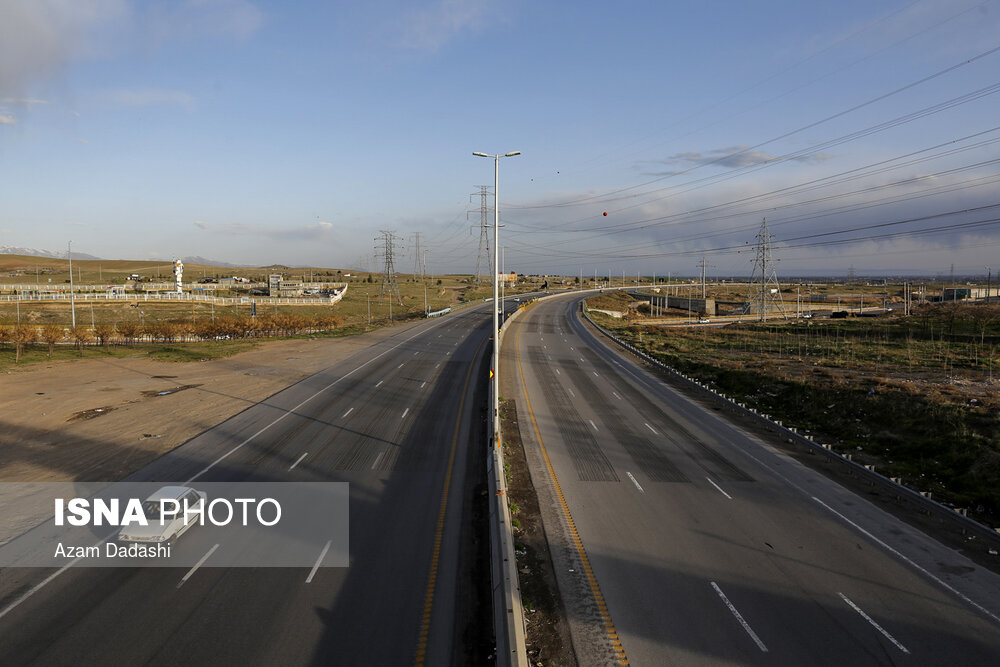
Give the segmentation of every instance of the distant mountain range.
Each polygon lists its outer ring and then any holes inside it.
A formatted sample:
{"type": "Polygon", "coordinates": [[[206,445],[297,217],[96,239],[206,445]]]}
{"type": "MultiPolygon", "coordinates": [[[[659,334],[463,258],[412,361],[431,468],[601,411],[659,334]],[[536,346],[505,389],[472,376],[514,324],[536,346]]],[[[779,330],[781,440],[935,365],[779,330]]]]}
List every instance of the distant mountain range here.
{"type": "MultiPolygon", "coordinates": [[[[66,252],[61,252],[57,253],[49,250],[4,245],[0,247],[0,254],[33,256],[57,259],[66,259],[66,252]]],[[[82,260],[97,260],[101,258],[89,254],[77,252],[72,252],[72,258],[82,260]]]]}

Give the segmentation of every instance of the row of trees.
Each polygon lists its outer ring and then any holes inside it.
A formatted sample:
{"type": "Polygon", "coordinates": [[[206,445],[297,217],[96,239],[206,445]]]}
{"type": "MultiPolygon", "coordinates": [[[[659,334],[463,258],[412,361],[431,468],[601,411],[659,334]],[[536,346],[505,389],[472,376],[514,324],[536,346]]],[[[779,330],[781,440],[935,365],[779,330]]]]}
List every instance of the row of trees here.
{"type": "Polygon", "coordinates": [[[144,323],[129,320],[108,324],[98,324],[94,327],[47,325],[42,326],[22,325],[0,325],[0,343],[11,343],[15,349],[15,362],[19,361],[22,353],[27,346],[39,343],[47,344],[49,357],[53,353],[55,345],[66,342],[73,343],[79,349],[95,343],[106,347],[115,344],[133,345],[137,342],[158,342],[165,343],[196,340],[217,340],[259,338],[296,335],[307,332],[335,329],[341,325],[341,318],[330,315],[311,317],[293,314],[265,314],[254,317],[222,317],[194,322],[180,321],[160,321],[144,323]]]}

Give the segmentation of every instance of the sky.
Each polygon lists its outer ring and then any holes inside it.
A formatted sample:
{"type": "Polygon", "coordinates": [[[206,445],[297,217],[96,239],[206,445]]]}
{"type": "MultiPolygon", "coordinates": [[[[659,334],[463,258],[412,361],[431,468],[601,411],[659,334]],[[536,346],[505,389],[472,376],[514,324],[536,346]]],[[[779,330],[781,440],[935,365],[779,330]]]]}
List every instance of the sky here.
{"type": "Polygon", "coordinates": [[[77,251],[109,259],[168,259],[195,255],[238,264],[382,269],[374,241],[383,229],[396,234],[396,270],[414,271],[418,233],[429,273],[473,271],[481,237],[480,185],[493,186],[494,162],[471,153],[522,153],[499,161],[500,243],[506,271],[576,275],[694,275],[703,260],[712,277],[750,275],[764,218],[778,275],[984,275],[1000,258],[1000,0],[839,1],[571,2],[420,0],[371,2],[215,0],[5,0],[0,9],[0,245],[77,251]]]}

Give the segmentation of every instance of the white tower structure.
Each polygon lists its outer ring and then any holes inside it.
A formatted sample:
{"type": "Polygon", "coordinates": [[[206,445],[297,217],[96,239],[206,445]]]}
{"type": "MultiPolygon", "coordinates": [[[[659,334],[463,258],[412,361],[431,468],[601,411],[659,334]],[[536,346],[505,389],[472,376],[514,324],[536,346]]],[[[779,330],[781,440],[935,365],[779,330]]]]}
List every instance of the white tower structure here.
{"type": "Polygon", "coordinates": [[[174,267],[173,271],[175,276],[175,291],[178,293],[182,293],[182,286],[183,264],[180,259],[176,259],[174,263],[174,267]]]}

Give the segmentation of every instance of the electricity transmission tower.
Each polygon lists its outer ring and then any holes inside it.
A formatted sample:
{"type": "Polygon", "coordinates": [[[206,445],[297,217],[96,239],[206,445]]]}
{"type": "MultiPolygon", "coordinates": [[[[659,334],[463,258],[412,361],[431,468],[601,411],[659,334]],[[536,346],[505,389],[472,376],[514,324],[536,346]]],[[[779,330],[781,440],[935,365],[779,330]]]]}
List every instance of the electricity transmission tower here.
{"type": "MultiPolygon", "coordinates": [[[[492,256],[489,249],[488,227],[489,229],[488,215],[491,209],[488,205],[488,198],[491,194],[489,185],[477,186],[481,192],[470,195],[470,200],[478,194],[481,199],[479,228],[480,232],[479,248],[476,259],[476,267],[474,275],[474,283],[477,288],[481,282],[481,269],[485,263],[490,275],[493,276],[492,256]]],[[[467,216],[476,212],[475,210],[469,210],[467,216]]],[[[476,227],[472,226],[470,231],[476,227]]]]}
{"type": "Polygon", "coordinates": [[[748,314],[758,314],[760,321],[765,321],[770,302],[772,312],[776,311],[785,316],[782,304],[779,285],[771,253],[771,242],[772,236],[768,230],[765,217],[755,238],[755,256],[752,275],[750,279],[748,300],[749,304],[748,314]]]}
{"type": "Polygon", "coordinates": [[[414,232],[411,236],[413,245],[412,246],[414,253],[414,263],[413,278],[415,281],[417,275],[420,273],[421,249],[420,238],[422,233],[418,232],[414,232]]]}
{"type": "Polygon", "coordinates": [[[387,291],[391,300],[395,298],[399,305],[403,305],[400,295],[394,267],[394,242],[403,240],[391,231],[380,230],[380,236],[374,238],[376,244],[375,248],[376,256],[382,256],[384,266],[379,298],[380,304],[387,291]]]}

